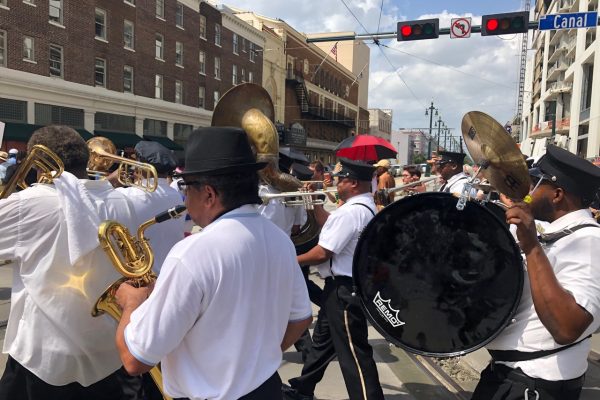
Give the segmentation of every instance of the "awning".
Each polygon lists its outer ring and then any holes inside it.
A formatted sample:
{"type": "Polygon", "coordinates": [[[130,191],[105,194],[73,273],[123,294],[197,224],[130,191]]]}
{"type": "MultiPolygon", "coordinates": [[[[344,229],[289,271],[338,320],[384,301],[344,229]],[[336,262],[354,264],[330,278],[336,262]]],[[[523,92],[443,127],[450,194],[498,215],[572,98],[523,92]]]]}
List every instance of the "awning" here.
{"type": "Polygon", "coordinates": [[[112,141],[118,149],[133,148],[139,141],[144,140],[139,136],[132,133],[129,134],[125,133],[121,133],[99,130],[94,130],[94,136],[100,136],[105,137],[112,141]]]}
{"type": "Polygon", "coordinates": [[[42,127],[42,125],[37,125],[31,124],[10,122],[6,122],[6,124],[3,139],[4,141],[8,141],[27,142],[30,138],[34,131],[42,127]]]}
{"type": "Polygon", "coordinates": [[[143,137],[144,139],[157,142],[161,144],[167,148],[171,150],[180,151],[184,150],[183,147],[167,137],[161,136],[144,135],[143,137]]]}

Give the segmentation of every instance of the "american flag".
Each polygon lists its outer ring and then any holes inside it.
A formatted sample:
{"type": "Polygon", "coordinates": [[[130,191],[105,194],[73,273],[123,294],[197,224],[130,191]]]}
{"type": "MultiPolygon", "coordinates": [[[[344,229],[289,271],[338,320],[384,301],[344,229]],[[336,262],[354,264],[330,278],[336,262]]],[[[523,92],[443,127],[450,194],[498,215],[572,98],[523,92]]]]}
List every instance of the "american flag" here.
{"type": "Polygon", "coordinates": [[[331,49],[330,52],[335,55],[335,58],[337,62],[337,47],[338,43],[337,41],[331,49]]]}

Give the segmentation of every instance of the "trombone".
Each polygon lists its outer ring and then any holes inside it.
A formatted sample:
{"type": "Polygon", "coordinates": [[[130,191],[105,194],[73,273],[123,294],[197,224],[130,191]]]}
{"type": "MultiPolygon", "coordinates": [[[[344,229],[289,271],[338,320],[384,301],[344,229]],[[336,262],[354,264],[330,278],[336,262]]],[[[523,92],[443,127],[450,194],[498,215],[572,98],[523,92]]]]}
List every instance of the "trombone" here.
{"type": "Polygon", "coordinates": [[[124,186],[136,187],[147,192],[154,192],[158,184],[158,176],[155,167],[150,164],[136,161],[116,155],[116,147],[113,142],[106,138],[98,136],[90,139],[86,142],[90,155],[87,171],[89,176],[107,176],[109,168],[116,162],[119,162],[118,171],[117,175],[119,183],[124,186]]]}
{"type": "Polygon", "coordinates": [[[385,189],[386,193],[387,194],[396,193],[394,192],[400,191],[404,189],[430,182],[438,179],[438,176],[433,176],[435,177],[431,177],[417,181],[408,183],[409,184],[404,184],[397,187],[385,189]]]}

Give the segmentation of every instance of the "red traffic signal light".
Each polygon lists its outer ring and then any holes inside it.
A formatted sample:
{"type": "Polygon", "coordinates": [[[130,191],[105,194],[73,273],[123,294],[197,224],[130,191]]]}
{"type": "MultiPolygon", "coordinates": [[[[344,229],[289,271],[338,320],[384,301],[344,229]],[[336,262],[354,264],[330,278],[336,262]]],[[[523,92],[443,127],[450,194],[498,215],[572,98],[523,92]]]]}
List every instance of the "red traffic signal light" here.
{"type": "Polygon", "coordinates": [[[510,34],[527,32],[529,23],[529,12],[525,11],[521,12],[505,13],[501,14],[487,15],[482,16],[481,33],[482,36],[510,34]]]}
{"type": "Polygon", "coordinates": [[[407,41],[429,39],[434,39],[439,37],[439,19],[428,19],[426,20],[422,20],[398,22],[397,27],[397,41],[407,41]]]}

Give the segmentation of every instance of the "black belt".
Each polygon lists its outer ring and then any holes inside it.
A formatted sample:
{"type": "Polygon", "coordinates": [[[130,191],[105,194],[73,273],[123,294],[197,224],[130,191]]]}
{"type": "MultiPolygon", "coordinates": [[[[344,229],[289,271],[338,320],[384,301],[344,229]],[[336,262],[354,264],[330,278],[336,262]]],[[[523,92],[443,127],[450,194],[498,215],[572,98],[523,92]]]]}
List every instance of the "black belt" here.
{"type": "Polygon", "coordinates": [[[494,364],[492,368],[492,372],[498,380],[506,379],[526,384],[530,390],[541,389],[551,392],[559,392],[563,390],[569,391],[578,389],[584,386],[585,375],[569,380],[551,381],[538,378],[533,378],[525,374],[520,368],[514,369],[502,364],[494,364]]]}

